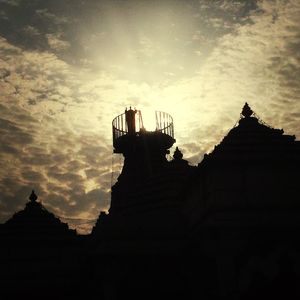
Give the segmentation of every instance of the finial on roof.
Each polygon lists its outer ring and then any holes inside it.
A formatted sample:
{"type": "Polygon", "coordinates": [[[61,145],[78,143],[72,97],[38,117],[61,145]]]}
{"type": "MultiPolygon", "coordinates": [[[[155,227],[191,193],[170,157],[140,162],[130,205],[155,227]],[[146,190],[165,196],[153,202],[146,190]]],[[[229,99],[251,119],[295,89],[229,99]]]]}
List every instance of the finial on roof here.
{"type": "Polygon", "coordinates": [[[247,102],[246,102],[242,110],[242,113],[241,114],[246,118],[252,117],[251,116],[253,113],[252,109],[250,107],[247,102]]]}
{"type": "Polygon", "coordinates": [[[173,155],[174,160],[178,160],[177,161],[182,159],[183,155],[181,151],[180,151],[178,147],[176,147],[176,148],[173,155]]]}
{"type": "Polygon", "coordinates": [[[29,198],[29,199],[31,202],[35,202],[38,198],[33,189],[31,193],[31,194],[29,198]]]}

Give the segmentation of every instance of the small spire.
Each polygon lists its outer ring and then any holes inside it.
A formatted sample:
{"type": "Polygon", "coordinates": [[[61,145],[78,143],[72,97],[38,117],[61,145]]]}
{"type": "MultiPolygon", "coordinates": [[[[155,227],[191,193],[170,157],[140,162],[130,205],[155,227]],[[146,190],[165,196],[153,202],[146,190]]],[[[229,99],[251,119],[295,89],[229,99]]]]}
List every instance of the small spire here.
{"type": "Polygon", "coordinates": [[[29,199],[31,202],[35,202],[38,198],[33,189],[31,193],[31,194],[29,198],[29,199]]]}
{"type": "Polygon", "coordinates": [[[179,161],[177,160],[182,160],[183,156],[182,152],[180,151],[178,147],[176,147],[176,148],[173,155],[174,160],[179,161]]]}
{"type": "Polygon", "coordinates": [[[242,110],[241,114],[246,118],[252,117],[251,116],[253,113],[252,109],[250,107],[247,102],[246,102],[242,110]]]}

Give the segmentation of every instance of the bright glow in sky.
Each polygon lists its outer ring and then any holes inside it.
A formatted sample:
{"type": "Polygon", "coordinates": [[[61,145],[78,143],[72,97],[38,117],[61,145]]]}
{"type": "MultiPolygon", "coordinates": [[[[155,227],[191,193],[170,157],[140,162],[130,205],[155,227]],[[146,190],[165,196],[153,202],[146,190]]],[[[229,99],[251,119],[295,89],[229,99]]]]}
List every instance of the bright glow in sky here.
{"type": "Polygon", "coordinates": [[[176,143],[192,165],[199,163],[205,153],[210,151],[235,124],[245,101],[249,103],[255,112],[267,123],[299,138],[300,134],[300,51],[300,2],[296,0],[262,0],[136,1],[104,1],[54,0],[50,1],[0,0],[0,221],[4,221],[16,211],[23,208],[31,189],[35,189],[40,199],[47,208],[83,232],[87,232],[100,211],[109,209],[110,186],[122,161],[118,156],[112,154],[111,120],[131,105],[142,112],[146,128],[152,130],[155,125],[155,110],[168,112],[174,119],[176,143]]]}

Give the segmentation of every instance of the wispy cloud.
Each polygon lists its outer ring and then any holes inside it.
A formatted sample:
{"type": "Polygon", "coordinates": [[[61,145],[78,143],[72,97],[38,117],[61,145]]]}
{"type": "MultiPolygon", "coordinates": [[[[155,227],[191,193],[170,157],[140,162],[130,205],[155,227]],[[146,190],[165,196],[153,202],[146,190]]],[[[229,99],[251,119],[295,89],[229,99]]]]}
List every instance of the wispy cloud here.
{"type": "Polygon", "coordinates": [[[157,1],[121,1],[50,1],[33,1],[1,1],[0,30],[0,195],[1,222],[5,220],[15,211],[22,208],[32,188],[36,189],[44,205],[82,231],[90,229],[100,210],[107,210],[109,206],[110,186],[115,180],[122,161],[112,154],[111,121],[129,105],[142,109],[145,119],[151,120],[150,110],[161,110],[169,112],[174,118],[177,143],[191,163],[197,164],[205,153],[210,151],[234,125],[238,119],[243,103],[247,100],[254,110],[270,125],[284,129],[289,133],[300,137],[299,117],[300,29],[298,20],[300,5],[297,0],[283,1],[232,1],[228,0],[206,1],[157,1]]]}

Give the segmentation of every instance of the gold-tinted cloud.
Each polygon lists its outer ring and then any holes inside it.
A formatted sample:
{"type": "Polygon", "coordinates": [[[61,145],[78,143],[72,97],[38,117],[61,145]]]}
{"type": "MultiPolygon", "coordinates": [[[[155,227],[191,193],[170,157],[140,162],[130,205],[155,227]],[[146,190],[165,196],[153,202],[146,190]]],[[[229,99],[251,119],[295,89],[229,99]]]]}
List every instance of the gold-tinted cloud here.
{"type": "Polygon", "coordinates": [[[37,1],[31,6],[25,1],[14,2],[2,1],[3,13],[0,17],[0,36],[0,85],[1,89],[0,116],[0,199],[1,221],[5,220],[15,211],[22,208],[32,188],[36,189],[44,205],[72,225],[85,232],[90,229],[100,210],[108,210],[111,183],[115,181],[122,162],[118,156],[112,154],[111,129],[111,120],[130,105],[142,110],[150,128],[154,117],[154,110],[168,111],[174,117],[176,142],[191,163],[197,164],[205,153],[210,151],[237,121],[244,101],[248,101],[256,113],[272,126],[286,129],[288,133],[300,136],[299,120],[300,58],[299,54],[300,28],[298,20],[300,5],[297,0],[283,1],[221,1],[185,1],[181,2],[159,1],[155,5],[150,1],[127,1],[117,6],[110,1],[90,1],[88,6],[79,1],[55,1],[51,7],[44,1],[37,1]],[[25,13],[27,18],[16,18],[25,13]]]}

